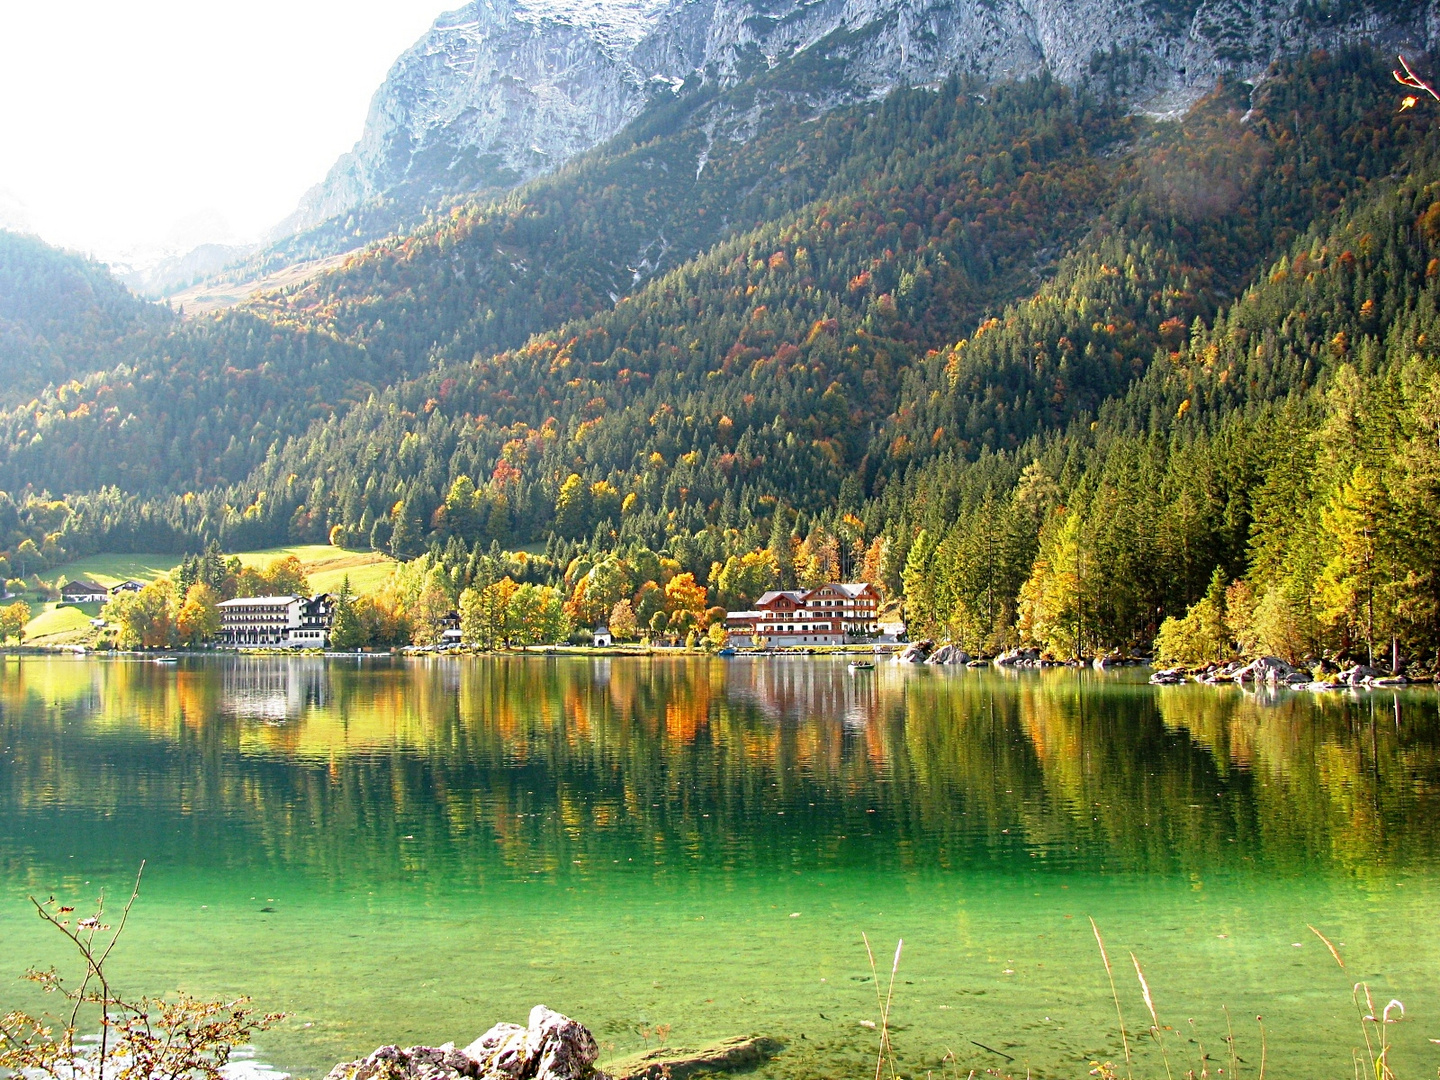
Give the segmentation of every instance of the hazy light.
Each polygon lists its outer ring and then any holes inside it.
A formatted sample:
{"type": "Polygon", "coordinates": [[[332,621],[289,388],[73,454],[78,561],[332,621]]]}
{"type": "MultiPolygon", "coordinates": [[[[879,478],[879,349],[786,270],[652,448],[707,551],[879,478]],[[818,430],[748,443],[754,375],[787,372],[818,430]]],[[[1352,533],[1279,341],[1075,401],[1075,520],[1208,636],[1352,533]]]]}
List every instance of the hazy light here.
{"type": "Polygon", "coordinates": [[[359,137],[370,98],[396,58],[420,37],[441,11],[458,6],[459,0],[260,0],[226,4],[202,0],[71,0],[65,3],[0,0],[0,225],[25,225],[52,242],[120,261],[203,241],[254,239],[287,215],[300,198],[359,137]]]}

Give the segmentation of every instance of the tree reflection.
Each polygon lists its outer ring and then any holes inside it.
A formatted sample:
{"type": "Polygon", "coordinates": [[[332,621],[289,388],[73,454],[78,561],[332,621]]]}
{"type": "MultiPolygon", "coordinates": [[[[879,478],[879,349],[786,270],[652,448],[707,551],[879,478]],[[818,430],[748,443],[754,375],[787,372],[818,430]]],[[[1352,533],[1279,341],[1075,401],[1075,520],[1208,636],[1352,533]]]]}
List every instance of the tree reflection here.
{"type": "Polygon", "coordinates": [[[128,865],[139,857],[206,866],[274,865],[301,868],[331,882],[399,878],[437,889],[523,875],[602,877],[616,866],[656,875],[844,867],[917,875],[978,868],[1136,873],[1301,872],[1334,865],[1354,874],[1426,861],[1435,848],[1440,761],[1434,695],[1259,697],[1208,687],[1153,688],[1131,677],[1057,671],[1002,677],[989,672],[884,669],[862,677],[829,660],[502,658],[414,661],[227,658],[169,668],[136,662],[30,659],[6,664],[0,677],[0,731],[7,753],[0,779],[0,848],[8,857],[128,865]]]}

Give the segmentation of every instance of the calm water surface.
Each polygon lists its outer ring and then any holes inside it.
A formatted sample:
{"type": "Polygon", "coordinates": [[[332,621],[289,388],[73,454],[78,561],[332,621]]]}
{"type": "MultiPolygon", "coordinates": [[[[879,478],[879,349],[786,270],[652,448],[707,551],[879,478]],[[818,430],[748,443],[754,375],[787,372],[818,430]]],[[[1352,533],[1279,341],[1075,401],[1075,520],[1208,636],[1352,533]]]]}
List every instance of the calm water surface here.
{"type": "MultiPolygon", "coordinates": [[[[894,1005],[897,1049],[907,1075],[922,1075],[952,1052],[961,1070],[1084,1077],[1093,1058],[1122,1060],[1113,1004],[1087,916],[1107,935],[1130,1029],[1148,1027],[1128,953],[1145,965],[1178,1077],[1206,1051],[1222,1066],[1227,1007],[1251,1076],[1260,1058],[1255,1016],[1264,1014],[1271,1077],[1350,1076],[1359,1033],[1349,989],[1358,978],[1407,1005],[1393,1060],[1402,1076],[1434,1075],[1440,1035],[1440,721],[1434,692],[1268,697],[1202,687],[1150,688],[1139,674],[882,669],[856,675],[834,660],[516,658],[412,661],[226,658],[168,667],[120,660],[9,658],[0,669],[0,1006],[40,1006],[19,978],[27,965],[65,959],[25,903],[27,893],[75,898],[123,891],[141,858],[149,861],[141,903],[114,961],[118,981],[135,992],[245,993],[294,1017],[259,1042],[263,1059],[307,1077],[385,1042],[464,1041],[541,1001],[584,1020],[614,1055],[639,1049],[654,1026],[670,1025],[672,1044],[750,1032],[775,1034],[789,1046],[764,1072],[777,1078],[863,1076],[873,1065],[877,1005],[861,935],[867,932],[886,970],[898,937],[906,940],[894,1005]],[[1343,944],[1341,972],[1306,923],[1343,944]]],[[[1155,1045],[1140,1039],[1138,1075],[1164,1075],[1155,1045]]]]}

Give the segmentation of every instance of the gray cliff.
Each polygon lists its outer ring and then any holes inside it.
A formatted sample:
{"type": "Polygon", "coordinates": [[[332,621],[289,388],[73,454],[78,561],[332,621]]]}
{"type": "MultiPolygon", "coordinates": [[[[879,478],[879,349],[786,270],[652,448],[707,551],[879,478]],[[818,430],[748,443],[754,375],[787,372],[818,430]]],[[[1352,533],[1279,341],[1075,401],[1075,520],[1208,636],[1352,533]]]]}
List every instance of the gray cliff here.
{"type": "MultiPolygon", "coordinates": [[[[815,111],[883,94],[900,85],[925,85],[958,71],[990,79],[1023,76],[1045,68],[1065,82],[1106,81],[1148,112],[1176,115],[1226,74],[1257,80],[1274,59],[1303,50],[1368,40],[1392,49],[1428,49],[1440,28],[1440,0],[1405,6],[1382,0],[1250,0],[773,0],[476,0],[438,19],[433,28],[398,60],[373,100],[361,140],[304,199],[283,232],[303,230],[381,198],[414,208],[443,195],[514,185],[551,170],[617,133],[654,101],[706,86],[732,86],[758,73],[809,61],[793,92],[815,111]]],[[[699,121],[712,136],[745,138],[747,117],[726,115],[699,121]]]]}

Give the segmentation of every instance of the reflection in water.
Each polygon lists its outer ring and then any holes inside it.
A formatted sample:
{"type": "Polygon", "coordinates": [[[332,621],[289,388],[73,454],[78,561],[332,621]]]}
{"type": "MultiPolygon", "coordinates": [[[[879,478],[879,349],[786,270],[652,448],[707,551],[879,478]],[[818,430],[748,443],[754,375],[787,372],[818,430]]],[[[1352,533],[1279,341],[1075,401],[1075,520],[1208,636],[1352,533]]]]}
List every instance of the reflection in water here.
{"type": "Polygon", "coordinates": [[[317,658],[270,658],[240,657],[223,669],[220,706],[224,712],[242,720],[253,719],[276,722],[300,718],[308,710],[325,708],[329,681],[324,660],[317,658]]]}
{"type": "Polygon", "coordinates": [[[1432,695],[1257,697],[1235,691],[1183,687],[1154,689],[1132,679],[1053,672],[1014,681],[979,672],[880,672],[857,675],[832,662],[523,659],[350,662],[290,658],[191,663],[176,670],[136,663],[30,662],[8,665],[0,691],[0,719],[9,757],[0,781],[3,847],[132,862],[142,854],[213,866],[263,861],[336,876],[408,874],[395,838],[415,835],[433,869],[475,881],[495,872],[572,874],[621,856],[667,867],[765,868],[778,862],[872,866],[876,871],[1047,866],[1139,873],[1347,870],[1426,863],[1435,849],[1440,758],[1432,695]]]}
{"type": "Polygon", "coordinates": [[[542,1000],[580,1015],[620,1051],[640,1049],[636,1029],[664,1022],[694,1041],[763,1029],[791,1043],[769,1074],[781,1079],[862,1074],[870,1068],[874,997],[858,932],[908,941],[898,1045],[910,1066],[949,1073],[939,1056],[955,1048],[962,1074],[998,1064],[969,1040],[1003,1049],[1036,1076],[1083,1076],[1092,1058],[1120,1060],[1112,1006],[1085,915],[1146,960],[1166,1018],[1198,1016],[1207,1045],[1223,1045],[1223,1007],[1268,1019],[1275,1077],[1344,1073],[1353,1031],[1348,982],[1304,925],[1324,926],[1369,979],[1393,978],[1416,1024],[1396,1031],[1409,1075],[1425,1072],[1440,1009],[1430,978],[1440,950],[1414,928],[1435,918],[1440,732],[1434,693],[1260,696],[1203,687],[1152,688],[1133,673],[881,670],[857,675],[830,659],[505,658],[214,659],[167,667],[137,662],[29,658],[0,665],[0,940],[20,942],[0,981],[50,957],[22,903],[26,892],[80,894],[94,879],[119,883],[147,858],[147,892],[127,962],[146,988],[250,993],[309,1022],[266,1035],[272,1060],[312,1075],[385,1042],[467,1037],[542,1000]]]}

